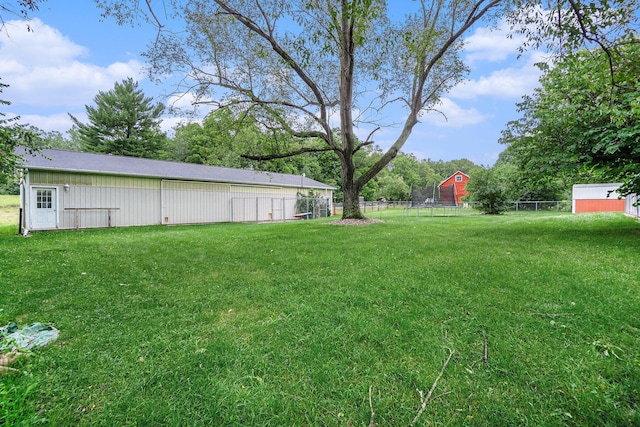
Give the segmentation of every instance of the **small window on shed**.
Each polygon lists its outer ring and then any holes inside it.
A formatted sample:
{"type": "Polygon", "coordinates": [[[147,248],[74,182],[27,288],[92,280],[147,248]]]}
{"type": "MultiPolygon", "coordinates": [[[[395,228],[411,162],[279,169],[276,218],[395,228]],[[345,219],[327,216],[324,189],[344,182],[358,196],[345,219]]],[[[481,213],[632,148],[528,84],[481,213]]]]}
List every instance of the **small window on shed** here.
{"type": "Polygon", "coordinates": [[[37,190],[37,198],[36,202],[38,210],[39,209],[51,209],[52,207],[52,190],[37,190]]]}
{"type": "Polygon", "coordinates": [[[455,182],[462,182],[462,177],[461,175],[457,175],[455,178],[455,182]]]}

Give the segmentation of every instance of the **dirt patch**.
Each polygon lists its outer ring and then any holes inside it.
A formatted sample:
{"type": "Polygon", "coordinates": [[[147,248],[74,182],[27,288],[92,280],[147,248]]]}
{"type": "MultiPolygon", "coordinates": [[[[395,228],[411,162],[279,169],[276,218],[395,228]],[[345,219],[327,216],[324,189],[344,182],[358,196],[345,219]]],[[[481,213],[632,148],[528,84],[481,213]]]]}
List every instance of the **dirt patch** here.
{"type": "Polygon", "coordinates": [[[377,219],[369,218],[365,218],[363,219],[343,219],[330,222],[329,223],[329,224],[334,225],[356,225],[354,226],[362,225],[366,225],[376,223],[383,223],[384,221],[377,219]]]}

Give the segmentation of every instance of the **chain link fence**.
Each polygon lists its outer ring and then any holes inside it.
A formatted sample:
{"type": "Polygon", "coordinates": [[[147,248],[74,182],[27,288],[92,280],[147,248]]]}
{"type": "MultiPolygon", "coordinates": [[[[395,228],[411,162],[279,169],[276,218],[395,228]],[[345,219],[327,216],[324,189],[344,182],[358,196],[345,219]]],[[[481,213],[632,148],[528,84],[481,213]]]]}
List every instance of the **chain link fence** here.
{"type": "MultiPolygon", "coordinates": [[[[518,201],[510,202],[508,211],[518,212],[520,211],[525,212],[529,211],[534,212],[571,212],[572,204],[571,200],[563,200],[559,201],[518,201]]],[[[360,206],[363,213],[370,212],[381,211],[392,208],[411,208],[415,207],[412,201],[361,201],[360,206]]],[[[473,202],[463,203],[462,208],[475,208],[480,204],[473,202]]],[[[338,213],[342,213],[342,203],[334,203],[334,208],[338,213]]],[[[425,208],[424,205],[417,205],[425,208]]]]}
{"type": "Polygon", "coordinates": [[[331,208],[331,201],[329,198],[321,197],[307,197],[299,195],[296,202],[296,212],[295,217],[301,219],[314,219],[328,217],[332,215],[331,208]]]}

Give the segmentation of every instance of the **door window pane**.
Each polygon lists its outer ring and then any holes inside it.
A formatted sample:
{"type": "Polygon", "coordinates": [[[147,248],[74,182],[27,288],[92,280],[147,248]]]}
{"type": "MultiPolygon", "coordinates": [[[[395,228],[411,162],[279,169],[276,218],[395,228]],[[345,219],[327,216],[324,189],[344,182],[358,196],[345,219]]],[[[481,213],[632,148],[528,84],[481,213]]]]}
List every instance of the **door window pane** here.
{"type": "Polygon", "coordinates": [[[36,204],[38,209],[52,209],[52,190],[41,189],[37,190],[36,204]]]}

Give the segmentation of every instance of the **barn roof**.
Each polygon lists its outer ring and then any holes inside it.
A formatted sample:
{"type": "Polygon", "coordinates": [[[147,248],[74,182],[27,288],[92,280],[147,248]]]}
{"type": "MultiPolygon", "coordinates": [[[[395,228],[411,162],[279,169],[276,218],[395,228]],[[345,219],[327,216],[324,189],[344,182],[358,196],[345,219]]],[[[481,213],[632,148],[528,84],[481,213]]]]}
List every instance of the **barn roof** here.
{"type": "Polygon", "coordinates": [[[469,175],[465,174],[465,173],[458,170],[459,171],[457,171],[442,181],[438,186],[440,186],[458,174],[463,175],[468,178],[469,178],[469,175]]]}
{"type": "Polygon", "coordinates": [[[267,185],[289,187],[302,187],[320,189],[333,189],[333,187],[300,175],[296,175],[238,169],[140,158],[53,149],[44,149],[39,154],[31,155],[16,151],[24,157],[23,165],[26,169],[101,174],[186,180],[195,181],[218,182],[257,185],[267,185]]]}

